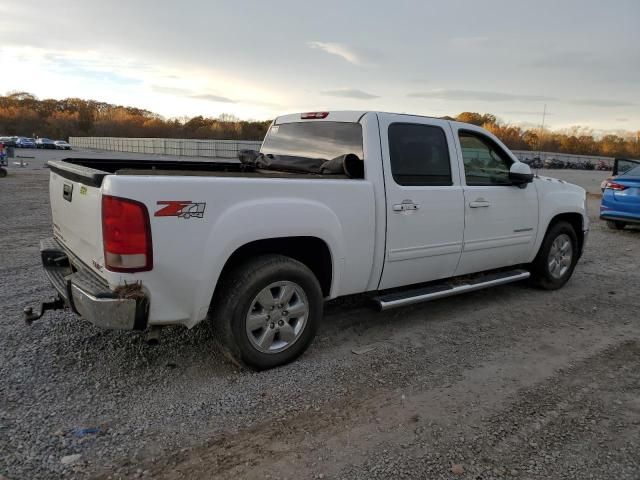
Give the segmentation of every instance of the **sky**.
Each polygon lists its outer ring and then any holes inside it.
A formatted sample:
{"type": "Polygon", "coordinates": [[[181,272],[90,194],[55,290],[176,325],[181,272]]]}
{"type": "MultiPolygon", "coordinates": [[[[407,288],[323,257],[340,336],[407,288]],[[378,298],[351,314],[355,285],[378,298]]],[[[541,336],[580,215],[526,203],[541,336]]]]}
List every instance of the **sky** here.
{"type": "Polygon", "coordinates": [[[27,91],[41,98],[78,97],[149,109],[166,117],[235,115],[244,119],[270,119],[285,113],[325,110],[378,110],[436,116],[454,115],[466,110],[494,114],[504,121],[525,126],[539,126],[546,105],[546,126],[558,129],[580,124],[598,130],[640,130],[640,0],[543,0],[524,2],[509,0],[306,1],[294,0],[245,1],[199,0],[166,1],[0,0],[0,95],[12,91],[27,91]]]}

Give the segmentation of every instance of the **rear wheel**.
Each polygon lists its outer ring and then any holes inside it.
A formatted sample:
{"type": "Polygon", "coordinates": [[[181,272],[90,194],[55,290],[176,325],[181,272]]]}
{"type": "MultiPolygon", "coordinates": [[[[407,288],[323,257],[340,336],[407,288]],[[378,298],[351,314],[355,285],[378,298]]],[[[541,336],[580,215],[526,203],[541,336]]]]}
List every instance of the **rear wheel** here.
{"type": "Polygon", "coordinates": [[[228,354],[236,361],[258,370],[271,368],[290,362],[299,356],[307,349],[314,337],[323,312],[323,296],[318,280],[310,269],[300,262],[282,255],[264,255],[251,260],[237,267],[226,275],[216,293],[212,306],[214,328],[228,354]]]}
{"type": "Polygon", "coordinates": [[[531,265],[532,282],[538,287],[549,290],[559,289],[568,281],[572,274],[578,259],[578,245],[576,233],[570,223],[564,222],[558,222],[550,226],[538,253],[531,265]]]}
{"type": "Polygon", "coordinates": [[[608,220],[607,222],[607,226],[611,229],[619,230],[623,230],[625,228],[626,224],[625,222],[608,220]]]}
{"type": "Polygon", "coordinates": [[[1,167],[0,168],[0,178],[3,178],[7,176],[7,170],[1,167]]]}

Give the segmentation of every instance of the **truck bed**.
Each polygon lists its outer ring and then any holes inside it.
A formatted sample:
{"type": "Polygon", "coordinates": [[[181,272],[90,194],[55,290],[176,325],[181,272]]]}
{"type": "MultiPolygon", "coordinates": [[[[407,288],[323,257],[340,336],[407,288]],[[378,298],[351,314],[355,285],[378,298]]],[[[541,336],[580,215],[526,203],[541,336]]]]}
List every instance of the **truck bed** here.
{"type": "Polygon", "coordinates": [[[347,175],[340,175],[332,174],[328,175],[309,173],[296,173],[272,170],[257,169],[239,162],[221,162],[199,161],[131,159],[87,158],[69,158],[58,161],[51,161],[47,163],[51,170],[70,180],[80,181],[91,186],[99,187],[104,177],[108,174],[142,176],[156,175],[167,176],[200,176],[266,178],[317,178],[348,179],[347,175]]]}

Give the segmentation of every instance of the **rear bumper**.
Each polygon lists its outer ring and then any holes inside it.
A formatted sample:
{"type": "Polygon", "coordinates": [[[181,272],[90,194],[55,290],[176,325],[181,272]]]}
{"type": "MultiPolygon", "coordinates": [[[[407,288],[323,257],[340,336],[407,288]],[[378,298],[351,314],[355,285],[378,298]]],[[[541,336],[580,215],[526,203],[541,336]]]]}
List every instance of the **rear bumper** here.
{"type": "Polygon", "coordinates": [[[76,258],[69,252],[54,238],[49,238],[41,241],[40,250],[44,270],[55,289],[65,301],[66,305],[83,318],[97,326],[104,328],[129,330],[146,328],[149,302],[141,290],[134,293],[133,298],[123,298],[115,292],[111,290],[106,282],[76,258]]]}

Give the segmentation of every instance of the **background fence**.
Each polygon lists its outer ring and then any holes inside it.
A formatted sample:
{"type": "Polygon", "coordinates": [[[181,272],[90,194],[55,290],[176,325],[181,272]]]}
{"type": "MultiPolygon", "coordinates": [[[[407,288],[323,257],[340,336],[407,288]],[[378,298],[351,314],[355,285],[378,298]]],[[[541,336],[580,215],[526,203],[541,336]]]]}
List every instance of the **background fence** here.
{"type": "Polygon", "coordinates": [[[194,157],[227,158],[236,158],[239,150],[248,149],[259,150],[262,141],[222,140],[169,139],[157,138],[131,138],[109,137],[70,137],[69,142],[73,147],[80,148],[105,150],[110,151],[194,157]]]}
{"type": "Polygon", "coordinates": [[[547,152],[529,151],[511,150],[520,160],[539,158],[543,161],[547,159],[554,159],[569,163],[574,163],[590,161],[595,165],[600,161],[604,161],[609,167],[613,167],[614,158],[612,157],[581,155],[575,155],[571,154],[547,152]]]}
{"type": "MultiPolygon", "coordinates": [[[[222,158],[236,158],[239,150],[248,149],[259,150],[262,141],[173,139],[153,138],[90,137],[70,137],[69,141],[72,146],[79,148],[95,149],[111,151],[179,156],[222,158]]],[[[543,161],[547,159],[555,159],[570,163],[575,163],[589,161],[595,164],[602,160],[612,167],[614,158],[608,157],[575,155],[561,153],[513,150],[513,152],[520,160],[531,159],[538,157],[543,161]]]]}

